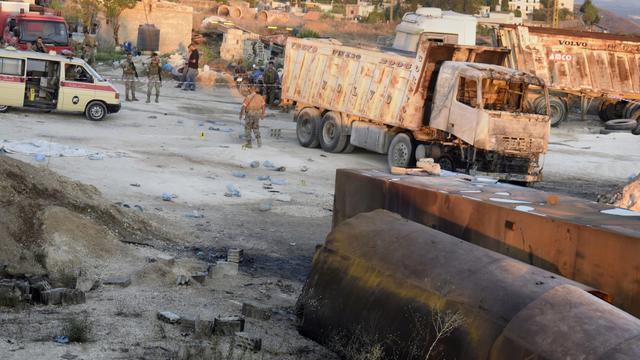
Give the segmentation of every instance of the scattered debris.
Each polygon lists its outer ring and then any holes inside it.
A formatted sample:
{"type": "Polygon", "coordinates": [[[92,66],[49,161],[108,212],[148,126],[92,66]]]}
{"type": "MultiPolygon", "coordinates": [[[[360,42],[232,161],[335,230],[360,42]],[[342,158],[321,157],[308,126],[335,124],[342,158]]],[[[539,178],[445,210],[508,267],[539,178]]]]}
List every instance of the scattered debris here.
{"type": "Polygon", "coordinates": [[[104,160],[105,157],[104,154],[100,153],[96,153],[88,156],[88,159],[91,160],[104,160]]]}
{"type": "Polygon", "coordinates": [[[272,311],[270,307],[268,307],[254,303],[248,302],[242,303],[242,315],[247,317],[265,321],[271,319],[272,311]]]}
{"type": "Polygon", "coordinates": [[[165,193],[162,193],[161,197],[163,201],[168,201],[168,202],[172,201],[175,196],[175,195],[172,194],[167,192],[163,192],[165,193]]]}
{"type": "Polygon", "coordinates": [[[279,194],[274,197],[275,199],[276,200],[280,202],[291,202],[292,200],[291,196],[289,195],[283,194],[279,194]]]}
{"type": "Polygon", "coordinates": [[[85,296],[84,292],[76,289],[59,288],[55,288],[41,292],[40,297],[41,302],[45,305],[73,305],[85,303],[85,296]]]}
{"type": "Polygon", "coordinates": [[[284,172],[286,171],[286,167],[282,166],[276,168],[273,170],[280,172],[284,172]]]}
{"type": "Polygon", "coordinates": [[[630,181],[625,185],[617,189],[611,193],[599,196],[598,201],[599,202],[616,206],[625,209],[635,211],[640,211],[640,174],[634,177],[630,177],[630,181]]]}
{"type": "Polygon", "coordinates": [[[287,180],[285,179],[271,179],[271,184],[276,185],[287,185],[287,180]]]}
{"type": "Polygon", "coordinates": [[[176,280],[176,285],[180,286],[181,285],[189,285],[190,281],[189,277],[188,277],[185,275],[177,275],[176,280]]]}
{"type": "Polygon", "coordinates": [[[235,131],[231,128],[225,128],[213,127],[209,127],[208,130],[213,131],[224,132],[229,133],[235,131]]]}
{"type": "Polygon", "coordinates": [[[260,166],[260,162],[258,161],[253,161],[250,163],[250,167],[253,168],[258,168],[260,166]]]}
{"type": "Polygon", "coordinates": [[[214,329],[213,334],[219,336],[233,336],[237,332],[244,332],[245,319],[239,316],[230,316],[228,317],[214,318],[214,329]]]}
{"type": "Polygon", "coordinates": [[[238,171],[235,171],[231,174],[235,177],[240,178],[244,178],[248,175],[246,173],[238,171]]]}
{"type": "Polygon", "coordinates": [[[140,187],[142,186],[138,183],[131,183],[130,186],[135,187],[140,187]]]}
{"type": "Polygon", "coordinates": [[[258,207],[259,211],[265,212],[271,210],[273,206],[271,201],[267,200],[262,202],[261,202],[258,207]]]}
{"type": "Polygon", "coordinates": [[[53,341],[60,344],[69,344],[69,339],[67,336],[59,335],[53,337],[53,341]]]}
{"type": "Polygon", "coordinates": [[[190,218],[197,219],[204,218],[204,215],[196,210],[194,210],[190,213],[185,214],[185,217],[190,218]]]}
{"type": "Polygon", "coordinates": [[[235,185],[231,184],[228,184],[226,185],[227,191],[224,195],[227,197],[241,197],[241,195],[240,191],[235,185]]]}
{"type": "Polygon", "coordinates": [[[278,139],[282,137],[282,129],[270,129],[270,137],[273,137],[278,139]]]}
{"type": "Polygon", "coordinates": [[[270,181],[271,179],[271,177],[269,176],[262,175],[257,177],[257,180],[262,181],[270,181]]]}
{"type": "Polygon", "coordinates": [[[302,172],[307,172],[309,168],[305,165],[303,165],[300,170],[302,172]]]}
{"type": "Polygon", "coordinates": [[[157,318],[161,321],[168,323],[173,324],[177,323],[181,318],[177,314],[167,311],[161,311],[157,313],[157,318]]]}
{"type": "Polygon", "coordinates": [[[46,161],[46,156],[43,154],[37,154],[34,156],[34,160],[38,162],[42,162],[46,161]]]}
{"type": "Polygon", "coordinates": [[[269,160],[267,160],[263,162],[263,167],[268,168],[268,169],[275,168],[275,165],[269,160]]]}
{"type": "Polygon", "coordinates": [[[430,175],[434,175],[439,176],[441,173],[441,169],[439,164],[434,162],[434,159],[430,158],[423,158],[417,161],[417,167],[422,169],[428,173],[430,175]]]}

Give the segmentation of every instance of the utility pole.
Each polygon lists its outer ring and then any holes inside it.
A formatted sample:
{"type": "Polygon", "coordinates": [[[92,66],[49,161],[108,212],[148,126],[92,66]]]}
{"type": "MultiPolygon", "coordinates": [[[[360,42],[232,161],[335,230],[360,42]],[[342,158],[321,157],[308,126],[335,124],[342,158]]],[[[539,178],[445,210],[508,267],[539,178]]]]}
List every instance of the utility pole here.
{"type": "Polygon", "coordinates": [[[393,22],[393,18],[394,4],[394,0],[391,0],[390,3],[391,3],[390,10],[390,22],[393,22]]]}

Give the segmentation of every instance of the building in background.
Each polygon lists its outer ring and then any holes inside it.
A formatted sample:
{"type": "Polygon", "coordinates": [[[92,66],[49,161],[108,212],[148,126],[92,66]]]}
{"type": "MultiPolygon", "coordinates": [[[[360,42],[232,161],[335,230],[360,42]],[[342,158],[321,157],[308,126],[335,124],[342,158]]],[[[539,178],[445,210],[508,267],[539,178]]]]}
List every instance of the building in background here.
{"type": "MultiPolygon", "coordinates": [[[[509,0],[509,10],[511,11],[520,10],[523,16],[524,17],[530,14],[535,10],[540,9],[543,7],[539,0],[509,0]]],[[[570,1],[574,2],[572,0],[560,0],[565,2],[570,1]]]]}

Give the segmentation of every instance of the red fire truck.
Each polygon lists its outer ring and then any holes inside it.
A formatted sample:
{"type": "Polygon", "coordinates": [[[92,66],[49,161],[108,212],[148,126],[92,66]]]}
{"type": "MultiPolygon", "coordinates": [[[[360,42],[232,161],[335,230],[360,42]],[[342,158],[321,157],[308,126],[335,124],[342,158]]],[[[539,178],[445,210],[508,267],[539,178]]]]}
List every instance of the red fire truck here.
{"type": "Polygon", "coordinates": [[[25,49],[27,42],[35,43],[38,37],[42,37],[46,46],[49,51],[53,50],[59,53],[64,50],[71,50],[68,29],[67,25],[63,17],[49,9],[39,6],[31,5],[27,3],[5,2],[0,2],[0,28],[3,31],[2,36],[4,43],[12,44],[14,41],[19,49],[25,49]]]}

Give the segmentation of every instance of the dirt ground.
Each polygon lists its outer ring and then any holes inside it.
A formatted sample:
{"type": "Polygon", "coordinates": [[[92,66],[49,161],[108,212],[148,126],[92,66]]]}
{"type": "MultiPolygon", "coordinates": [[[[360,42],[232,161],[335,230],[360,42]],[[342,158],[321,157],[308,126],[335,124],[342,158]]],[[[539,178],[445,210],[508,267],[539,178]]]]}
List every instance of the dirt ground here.
{"type": "MultiPolygon", "coordinates": [[[[160,104],[126,103],[122,111],[101,122],[89,122],[79,115],[14,110],[0,116],[0,142],[45,140],[52,144],[62,144],[100,154],[95,161],[85,157],[50,157],[38,162],[32,153],[7,155],[94,187],[103,195],[106,206],[115,205],[119,212],[142,218],[168,238],[141,244],[121,243],[85,257],[102,261],[92,274],[98,279],[113,275],[131,276],[132,284],[125,288],[104,285],[87,293],[87,304],[68,306],[36,306],[20,311],[3,309],[0,313],[0,352],[2,359],[162,359],[174,357],[188,345],[202,343],[176,325],[160,323],[155,312],[164,310],[209,321],[220,315],[239,315],[243,301],[256,301],[273,307],[274,315],[270,321],[247,319],[245,330],[263,339],[263,351],[258,354],[241,354],[236,350],[236,358],[293,359],[333,359],[335,355],[297,334],[293,307],[310,267],[315,245],[322,243],[330,228],[335,168],[382,168],[387,165],[385,156],[358,150],[351,154],[330,154],[298,146],[292,115],[270,110],[261,125],[264,147],[244,150],[239,135],[243,132],[238,118],[239,100],[236,91],[222,86],[190,92],[181,91],[165,83],[160,104]],[[176,286],[175,276],[201,269],[223,257],[229,247],[244,248],[245,258],[238,275],[209,279],[204,285],[176,286]],[[86,315],[92,324],[91,340],[83,344],[59,345],[50,339],[60,333],[65,319],[86,315]],[[176,257],[176,265],[168,267],[152,260],[163,254],[176,257]],[[286,168],[283,172],[264,167],[265,160],[286,168]],[[238,189],[241,197],[225,196],[231,186],[238,189]],[[163,201],[162,193],[173,194],[172,201],[163,201]],[[261,164],[256,169],[249,166],[254,160],[261,164]],[[258,176],[270,176],[271,180],[258,180],[258,176]]],[[[545,181],[534,187],[595,200],[600,193],[606,193],[640,171],[640,137],[627,134],[600,135],[597,119],[584,123],[573,120],[554,130],[545,163],[545,181]]],[[[77,223],[65,227],[64,208],[45,211],[51,248],[72,246],[55,234],[70,232],[69,226],[80,228],[90,238],[101,232],[81,213],[77,223]]],[[[205,344],[227,355],[229,343],[225,339],[205,344]]],[[[111,69],[99,68],[105,74],[111,69]]]]}

